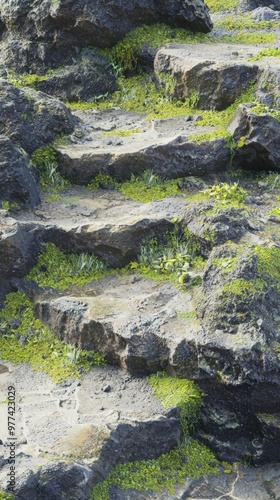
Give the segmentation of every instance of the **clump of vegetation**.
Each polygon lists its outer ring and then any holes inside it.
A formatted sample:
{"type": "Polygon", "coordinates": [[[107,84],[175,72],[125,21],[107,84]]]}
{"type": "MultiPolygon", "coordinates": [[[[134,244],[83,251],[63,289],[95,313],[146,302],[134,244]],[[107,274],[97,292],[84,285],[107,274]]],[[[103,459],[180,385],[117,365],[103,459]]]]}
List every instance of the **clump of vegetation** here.
{"type": "Polygon", "coordinates": [[[160,281],[167,278],[181,289],[187,287],[201,284],[201,276],[197,275],[193,276],[193,271],[198,268],[203,268],[204,262],[200,254],[200,248],[199,244],[195,242],[188,230],[185,230],[183,235],[179,237],[174,233],[170,235],[169,243],[166,245],[159,245],[156,239],[152,239],[148,243],[141,245],[138,262],[132,262],[128,267],[143,276],[160,281]]]}
{"type": "Polygon", "coordinates": [[[236,9],[239,2],[239,0],[227,0],[229,1],[223,0],[207,0],[206,3],[208,6],[211,12],[216,13],[214,12],[225,11],[232,11],[236,9]]]}
{"type": "Polygon", "coordinates": [[[115,485],[124,490],[130,488],[147,491],[149,490],[156,491],[166,490],[170,494],[174,493],[176,485],[182,484],[188,478],[198,478],[207,475],[211,475],[223,472],[227,473],[231,472],[230,466],[226,464],[221,465],[218,461],[215,456],[207,447],[200,444],[191,438],[188,443],[175,450],[162,455],[158,458],[144,461],[140,461],[119,465],[112,470],[106,480],[94,487],[92,493],[91,500],[109,500],[109,491],[111,486],[115,485]]]}
{"type": "MultiPolygon", "coordinates": [[[[10,83],[19,88],[21,88],[27,86],[36,89],[38,83],[46,79],[47,75],[40,75],[27,73],[19,74],[13,71],[10,71],[8,75],[8,79],[10,83]]],[[[53,73],[52,69],[48,74],[53,74],[53,73]]]]}
{"type": "Polygon", "coordinates": [[[126,35],[123,40],[119,42],[112,49],[103,51],[113,62],[116,67],[121,67],[123,71],[131,71],[136,69],[137,65],[137,53],[142,45],[146,43],[156,48],[166,43],[172,42],[193,44],[192,43],[211,41],[207,34],[197,33],[181,28],[172,28],[164,24],[159,23],[152,26],[144,26],[136,28],[126,35]]]}
{"type": "MultiPolygon", "coordinates": [[[[222,27],[226,30],[234,31],[241,30],[249,30],[251,29],[255,31],[261,30],[269,28],[278,27],[280,23],[277,21],[259,21],[251,19],[250,15],[245,16],[227,16],[222,20],[216,23],[216,26],[222,27]]],[[[258,60],[253,58],[252,58],[253,60],[258,60]]]]}
{"type": "Polygon", "coordinates": [[[280,189],[280,174],[274,173],[270,173],[264,177],[264,180],[270,185],[272,189],[280,189]]]}
{"type": "Polygon", "coordinates": [[[14,499],[14,495],[7,493],[2,490],[0,490],[0,500],[12,500],[14,499]]]}
{"type": "Polygon", "coordinates": [[[192,434],[198,422],[202,403],[203,392],[192,380],[173,378],[164,373],[158,373],[155,375],[150,375],[149,380],[150,384],[155,393],[156,396],[160,401],[164,408],[170,408],[176,406],[179,408],[179,416],[183,432],[185,436],[192,434]]]}
{"type": "Polygon", "coordinates": [[[257,278],[256,280],[234,279],[224,285],[222,291],[222,296],[227,295],[227,296],[231,295],[235,295],[244,300],[253,294],[262,292],[264,288],[264,283],[261,279],[257,278]]]}
{"type": "Polygon", "coordinates": [[[224,35],[220,36],[219,41],[228,43],[237,44],[249,44],[253,45],[260,44],[272,44],[276,42],[276,36],[272,33],[255,33],[241,32],[237,32],[230,35],[224,35]]]}
{"type": "Polygon", "coordinates": [[[165,199],[165,197],[174,195],[178,194],[178,188],[177,186],[178,180],[175,179],[163,181],[158,175],[154,174],[152,170],[147,170],[138,176],[132,175],[131,181],[125,182],[119,185],[119,188],[122,193],[132,199],[138,201],[145,203],[155,200],[165,199]]]}
{"type": "Polygon", "coordinates": [[[280,208],[278,207],[275,208],[270,211],[269,210],[269,215],[274,215],[278,220],[279,222],[280,220],[280,208]]]}
{"type": "Polygon", "coordinates": [[[72,285],[79,286],[94,279],[98,279],[105,275],[108,271],[104,263],[94,256],[86,253],[78,254],[64,254],[52,243],[47,243],[44,251],[39,256],[36,264],[26,277],[26,279],[33,280],[40,286],[48,286],[57,289],[63,290],[72,285]]]}
{"type": "Polygon", "coordinates": [[[115,136],[124,137],[128,137],[141,132],[139,128],[135,128],[137,129],[115,129],[110,131],[104,132],[100,135],[105,136],[115,136]]]}
{"type": "Polygon", "coordinates": [[[60,382],[69,378],[74,378],[78,377],[81,371],[87,370],[93,365],[99,365],[105,363],[102,357],[95,353],[91,353],[78,349],[59,340],[55,336],[40,320],[35,318],[32,302],[26,296],[19,292],[15,292],[7,295],[4,307],[0,312],[0,332],[1,342],[0,355],[3,360],[8,360],[14,363],[29,363],[34,370],[41,371],[45,371],[55,382],[60,382]]]}
{"type": "Polygon", "coordinates": [[[230,273],[235,266],[237,260],[237,256],[233,256],[235,257],[227,257],[215,258],[213,259],[213,263],[217,268],[221,270],[222,273],[226,274],[230,273]]]}
{"type": "Polygon", "coordinates": [[[46,146],[38,149],[33,152],[31,156],[31,160],[32,164],[38,168],[40,173],[40,188],[44,190],[50,190],[55,191],[63,189],[71,183],[62,178],[58,171],[57,151],[51,146],[46,146]]]}
{"type": "Polygon", "coordinates": [[[253,254],[257,256],[257,270],[258,274],[261,278],[261,281],[267,285],[275,285],[280,292],[280,249],[274,246],[270,247],[264,247],[260,245],[256,245],[253,250],[253,254]]]}
{"type": "Polygon", "coordinates": [[[260,60],[266,57],[280,57],[280,48],[266,48],[262,50],[257,54],[258,55],[253,56],[248,60],[250,61],[255,61],[260,60]]]}
{"type": "Polygon", "coordinates": [[[240,187],[238,183],[236,182],[232,184],[223,183],[216,185],[214,185],[207,189],[202,192],[209,198],[211,198],[218,202],[219,204],[224,205],[239,206],[243,204],[246,196],[248,195],[247,191],[240,187]]]}
{"type": "Polygon", "coordinates": [[[1,208],[8,211],[11,210],[18,210],[19,208],[19,204],[16,202],[10,203],[9,201],[5,200],[4,199],[1,203],[1,208]]]}

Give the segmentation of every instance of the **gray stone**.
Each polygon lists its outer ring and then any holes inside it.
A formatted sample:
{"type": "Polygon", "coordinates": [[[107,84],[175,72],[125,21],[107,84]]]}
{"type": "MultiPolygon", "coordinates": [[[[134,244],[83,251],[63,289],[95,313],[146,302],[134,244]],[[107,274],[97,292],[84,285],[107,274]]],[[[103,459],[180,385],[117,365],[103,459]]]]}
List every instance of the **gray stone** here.
{"type": "Polygon", "coordinates": [[[199,31],[207,32],[211,30],[212,24],[207,7],[202,0],[187,0],[155,2],[152,4],[146,0],[132,0],[128,5],[126,1],[114,1],[109,4],[103,0],[98,3],[98,8],[89,0],[66,0],[54,2],[50,0],[45,0],[38,5],[35,0],[15,1],[12,7],[8,0],[3,0],[1,7],[1,20],[3,45],[2,56],[8,66],[23,70],[22,64],[19,68],[20,61],[19,54],[25,55],[24,59],[30,58],[32,68],[43,68],[47,65],[54,67],[69,61],[71,56],[75,55],[75,49],[90,46],[108,47],[113,45],[130,31],[138,26],[160,22],[164,22],[173,26],[179,26],[199,31]]]}
{"type": "Polygon", "coordinates": [[[276,11],[268,7],[259,7],[253,11],[250,17],[255,20],[261,21],[265,21],[274,20],[280,19],[280,11],[276,11]]]}
{"type": "Polygon", "coordinates": [[[75,120],[66,106],[58,100],[30,88],[26,89],[20,89],[2,79],[0,82],[0,130],[6,134],[11,140],[22,147],[26,152],[31,153],[36,149],[47,144],[53,140],[59,135],[70,134],[74,128],[75,120]]]}
{"type": "MultiPolygon", "coordinates": [[[[10,139],[4,135],[0,135],[0,201],[8,201],[12,207],[14,203],[19,208],[24,206],[32,208],[39,203],[40,198],[35,179],[31,169],[29,167],[29,161],[28,157],[23,150],[18,149],[10,139]]],[[[0,120],[3,119],[3,114],[0,120]]]]}
{"type": "Polygon", "coordinates": [[[183,99],[190,99],[191,103],[200,109],[212,109],[223,110],[233,103],[256,78],[258,71],[258,67],[256,64],[248,63],[244,57],[247,49],[240,47],[238,57],[233,56],[227,45],[220,44],[218,49],[213,52],[213,46],[210,47],[206,44],[198,44],[193,46],[187,45],[171,45],[161,48],[156,54],[154,67],[157,74],[167,74],[173,76],[175,80],[174,92],[173,93],[176,98],[183,99]],[[235,84],[231,85],[234,80],[235,84]]]}
{"type": "Polygon", "coordinates": [[[264,113],[259,115],[252,112],[249,106],[243,105],[239,105],[233,117],[226,128],[233,136],[237,143],[241,137],[245,138],[243,146],[239,148],[235,160],[244,166],[254,169],[262,168],[264,164],[267,169],[275,170],[279,170],[280,160],[280,145],[279,141],[280,127],[280,123],[275,118],[264,113]]]}
{"type": "Polygon", "coordinates": [[[36,84],[36,89],[59,98],[65,101],[88,101],[100,96],[111,93],[116,90],[116,78],[112,66],[106,57],[101,55],[97,52],[90,49],[85,49],[75,63],[58,69],[44,79],[36,84]]]}

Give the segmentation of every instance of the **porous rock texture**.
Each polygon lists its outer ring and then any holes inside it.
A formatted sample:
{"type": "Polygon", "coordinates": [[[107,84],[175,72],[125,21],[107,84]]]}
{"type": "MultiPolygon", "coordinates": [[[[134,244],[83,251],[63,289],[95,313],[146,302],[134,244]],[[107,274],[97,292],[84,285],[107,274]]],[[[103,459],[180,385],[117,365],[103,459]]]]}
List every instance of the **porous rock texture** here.
{"type": "MultiPolygon", "coordinates": [[[[173,98],[189,99],[197,109],[224,110],[255,81],[255,96],[269,108],[263,113],[242,103],[228,126],[232,139],[195,140],[198,132],[215,133],[215,126],[199,126],[199,110],[188,116],[147,121],[145,116],[119,109],[72,111],[54,96],[66,100],[94,99],[115,89],[116,79],[108,59],[87,46],[111,46],[134,27],[159,21],[206,32],[212,27],[207,8],[200,0],[148,3],[144,0],[100,2],[69,0],[63,1],[3,0],[0,13],[1,61],[0,76],[0,198],[7,210],[0,211],[0,301],[7,292],[20,290],[34,302],[36,314],[61,339],[76,347],[100,352],[110,364],[82,373],[79,381],[69,380],[57,385],[28,366],[0,363],[1,402],[5,402],[7,385],[16,384],[18,417],[17,476],[16,500],[89,500],[93,485],[105,478],[114,465],[132,460],[153,458],[176,447],[182,438],[177,408],[164,409],[152,393],[145,375],[166,369],[170,375],[193,379],[205,392],[195,437],[212,448],[221,460],[245,460],[262,467],[255,469],[236,464],[229,473],[212,478],[188,479],[174,493],[126,490],[111,486],[109,500],[211,498],[266,500],[280,497],[279,467],[268,462],[280,462],[279,384],[279,331],[280,303],[277,265],[270,267],[271,277],[259,269],[256,248],[277,251],[280,247],[278,207],[280,190],[275,176],[273,184],[244,175],[237,168],[279,170],[279,122],[269,114],[279,108],[279,58],[249,61],[261,47],[225,44],[167,45],[149,54],[147,65],[160,73],[156,84],[170,74],[175,82],[173,98]],[[24,279],[48,241],[66,253],[93,253],[113,270],[100,280],[59,292],[24,279]],[[181,290],[167,280],[158,283],[129,270],[115,271],[137,259],[141,248],[156,238],[160,244],[167,245],[172,231],[177,238],[187,233],[198,248],[201,262],[188,270],[181,290]],[[30,163],[31,152],[62,135],[69,135],[57,148],[59,172],[74,184],[57,193],[38,194],[38,172],[30,163]],[[145,204],[129,199],[116,189],[117,183],[140,175],[147,169],[164,179],[179,179],[177,195],[145,204]],[[241,207],[203,198],[201,191],[219,182],[238,183],[248,191],[241,207]],[[47,75],[35,82],[36,88],[19,89],[7,81],[10,69],[47,75]],[[99,189],[91,190],[85,186],[98,174],[111,174],[113,181],[99,181],[99,189]],[[111,135],[123,128],[128,134],[111,135]]],[[[7,487],[7,436],[1,436],[0,484],[7,487]]],[[[7,421],[7,405],[0,404],[1,423],[7,421]]],[[[267,4],[254,2],[253,9],[267,4]]],[[[48,272],[47,262],[39,272],[48,272]]]]}
{"type": "Polygon", "coordinates": [[[107,47],[113,45],[131,30],[140,25],[164,22],[173,26],[180,26],[196,31],[208,32],[213,28],[208,9],[202,0],[156,1],[151,3],[146,0],[132,0],[128,5],[126,1],[116,0],[109,2],[101,0],[92,2],[91,0],[66,0],[54,2],[50,0],[45,0],[39,4],[35,0],[17,1],[12,3],[8,0],[4,0],[1,5],[2,40],[3,48],[2,57],[7,65],[19,71],[25,68],[28,60],[29,69],[55,67],[70,61],[75,52],[75,48],[79,49],[89,46],[107,47]]]}

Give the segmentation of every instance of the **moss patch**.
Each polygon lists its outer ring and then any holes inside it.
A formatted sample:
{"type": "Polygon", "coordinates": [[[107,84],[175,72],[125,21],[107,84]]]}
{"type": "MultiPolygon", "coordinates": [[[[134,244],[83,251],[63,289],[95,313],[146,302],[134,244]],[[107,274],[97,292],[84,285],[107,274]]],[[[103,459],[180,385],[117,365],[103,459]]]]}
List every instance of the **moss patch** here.
{"type": "Polygon", "coordinates": [[[212,186],[202,192],[206,195],[206,197],[214,199],[219,205],[225,206],[234,206],[238,207],[243,205],[245,198],[248,194],[246,190],[239,186],[240,185],[236,182],[232,184],[223,183],[212,186]]]}
{"type": "Polygon", "coordinates": [[[120,191],[126,196],[134,200],[139,201],[146,203],[155,200],[159,200],[163,199],[168,196],[176,195],[179,191],[177,185],[178,179],[165,181],[161,181],[158,177],[156,178],[160,181],[153,184],[151,184],[140,177],[134,177],[131,181],[125,182],[120,185],[120,191]]]}
{"type": "Polygon", "coordinates": [[[205,2],[208,6],[211,12],[228,11],[232,11],[236,9],[239,2],[239,0],[206,0],[206,2],[205,2]]]}
{"type": "Polygon", "coordinates": [[[279,222],[280,220],[280,208],[277,207],[273,209],[268,213],[271,215],[277,216],[276,217],[279,222]]]}
{"type": "MultiPolygon", "coordinates": [[[[226,16],[223,20],[216,23],[216,26],[222,27],[226,30],[252,30],[256,31],[270,28],[279,27],[280,23],[279,21],[259,21],[251,19],[250,15],[244,16],[235,16],[226,16]]],[[[255,61],[257,59],[251,58],[255,61]]]]}
{"type": "Polygon", "coordinates": [[[240,298],[245,299],[254,294],[262,292],[264,288],[264,283],[261,279],[257,278],[256,280],[234,279],[229,282],[225,284],[222,290],[222,296],[226,295],[230,295],[232,294],[237,296],[240,298]]]}
{"type": "Polygon", "coordinates": [[[42,190],[46,190],[50,191],[54,193],[59,190],[63,189],[68,185],[70,185],[70,182],[62,178],[58,171],[58,167],[57,154],[56,150],[51,146],[46,146],[37,149],[33,152],[31,156],[31,160],[32,164],[38,168],[40,173],[40,187],[42,190]]]}
{"type": "Polygon", "coordinates": [[[277,41],[276,36],[272,33],[254,33],[240,32],[236,32],[236,33],[229,35],[220,36],[219,41],[228,43],[237,44],[248,44],[252,45],[267,44],[272,44],[277,41]]]}
{"type": "Polygon", "coordinates": [[[249,61],[255,61],[260,60],[266,57],[275,57],[279,58],[280,56],[280,48],[266,48],[262,50],[258,53],[258,54],[250,58],[249,61]]]}
{"type": "Polygon", "coordinates": [[[263,247],[260,245],[254,246],[253,252],[257,257],[257,271],[261,278],[266,284],[275,285],[280,292],[280,249],[276,247],[263,247]]]}
{"type": "Polygon", "coordinates": [[[158,373],[155,375],[151,375],[149,378],[150,385],[154,391],[156,396],[160,401],[164,408],[170,408],[176,406],[179,408],[179,415],[182,428],[184,435],[188,435],[193,432],[196,425],[199,419],[200,409],[202,404],[203,392],[194,382],[184,379],[173,378],[164,373],[158,373]]]}
{"type": "Polygon", "coordinates": [[[26,279],[33,280],[40,286],[49,286],[56,289],[64,290],[72,285],[80,286],[94,279],[98,279],[106,275],[108,271],[104,263],[102,262],[93,255],[83,253],[79,255],[73,254],[64,254],[52,243],[47,243],[44,251],[39,255],[37,263],[26,277],[26,279]]]}
{"type": "Polygon", "coordinates": [[[124,137],[128,137],[141,132],[140,129],[136,128],[137,129],[118,129],[102,133],[101,136],[115,136],[124,137]]]}
{"type": "Polygon", "coordinates": [[[105,364],[103,358],[97,354],[80,350],[57,339],[53,333],[39,320],[35,318],[34,314],[33,305],[27,297],[19,292],[15,292],[7,295],[4,307],[0,312],[1,338],[1,345],[0,356],[4,361],[8,360],[14,363],[29,363],[34,370],[41,371],[45,371],[54,381],[59,382],[71,378],[76,378],[80,375],[80,370],[88,370],[93,364],[105,364]],[[24,338],[24,344],[21,344],[20,339],[22,342],[24,338]]]}
{"type": "MultiPolygon", "coordinates": [[[[198,478],[207,475],[211,475],[219,473],[223,469],[212,452],[206,447],[193,440],[189,440],[188,444],[183,445],[178,449],[162,455],[156,459],[129,463],[117,466],[111,472],[106,480],[95,487],[92,492],[91,500],[109,500],[109,495],[110,487],[115,485],[122,489],[133,488],[137,490],[152,491],[160,491],[165,490],[170,494],[174,493],[175,486],[184,482],[188,477],[193,478],[198,478]]],[[[224,472],[231,472],[230,468],[227,464],[224,468],[224,472]]]]}

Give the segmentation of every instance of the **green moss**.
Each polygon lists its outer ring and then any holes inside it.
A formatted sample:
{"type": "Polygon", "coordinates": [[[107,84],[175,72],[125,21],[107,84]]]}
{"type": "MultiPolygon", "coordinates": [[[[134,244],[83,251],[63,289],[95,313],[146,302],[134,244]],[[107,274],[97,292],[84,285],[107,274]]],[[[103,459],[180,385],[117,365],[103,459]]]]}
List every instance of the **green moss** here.
{"type": "Polygon", "coordinates": [[[274,44],[277,40],[275,35],[271,33],[258,33],[238,32],[235,33],[230,35],[224,35],[219,38],[219,41],[228,43],[237,44],[249,44],[253,45],[266,44],[274,44]]]}
{"type": "Polygon", "coordinates": [[[195,310],[188,311],[184,311],[178,310],[176,312],[178,318],[181,319],[192,320],[196,320],[197,318],[197,314],[195,310]]]}
{"type": "Polygon", "coordinates": [[[269,212],[270,215],[273,215],[277,217],[278,221],[280,221],[280,208],[278,207],[275,208],[270,211],[269,212]]]}
{"type": "MultiPolygon", "coordinates": [[[[177,449],[163,455],[156,459],[129,463],[117,466],[110,473],[107,479],[95,487],[92,492],[91,500],[109,500],[109,491],[111,486],[115,485],[124,490],[130,488],[147,491],[165,491],[170,494],[174,493],[176,485],[180,485],[188,478],[198,478],[207,475],[212,475],[221,472],[221,466],[212,452],[206,447],[192,439],[186,444],[177,449]]],[[[230,466],[227,465],[227,471],[230,466]]]]}
{"type": "Polygon", "coordinates": [[[211,12],[228,11],[232,11],[236,9],[239,2],[239,0],[207,0],[205,3],[207,4],[211,12]]]}
{"type": "Polygon", "coordinates": [[[11,210],[18,210],[19,208],[19,204],[16,202],[10,203],[9,201],[3,200],[5,201],[0,202],[1,206],[3,209],[8,211],[11,210]]]}
{"type": "Polygon", "coordinates": [[[26,277],[26,279],[33,280],[40,286],[49,286],[58,289],[63,290],[72,285],[79,286],[92,280],[100,278],[108,273],[106,265],[94,256],[84,253],[79,255],[73,254],[64,254],[52,243],[47,243],[44,251],[39,256],[36,264],[26,277]]]}
{"type": "Polygon", "coordinates": [[[228,294],[232,294],[244,299],[248,298],[251,294],[259,293],[263,291],[265,285],[262,279],[257,278],[256,280],[249,280],[247,281],[243,279],[234,279],[229,282],[225,284],[222,290],[222,295],[228,294]]]}
{"type": "MultiPolygon", "coordinates": [[[[255,31],[261,30],[269,28],[278,27],[280,23],[279,21],[259,21],[251,19],[250,15],[240,16],[232,15],[226,17],[222,20],[216,23],[215,27],[216,26],[222,27],[226,30],[249,30],[251,29],[255,31]]],[[[255,61],[257,59],[251,58],[255,61]]]]}
{"type": "Polygon", "coordinates": [[[0,500],[12,500],[14,499],[14,495],[10,494],[7,493],[2,490],[0,490],[0,500]]]}
{"type": "Polygon", "coordinates": [[[202,403],[203,393],[199,387],[192,381],[184,379],[173,378],[164,373],[158,373],[155,375],[150,375],[149,380],[150,384],[156,396],[160,401],[163,407],[167,409],[176,406],[179,408],[179,417],[181,422],[181,426],[185,436],[193,432],[198,421],[199,420],[200,410],[202,403]]]}
{"type": "Polygon", "coordinates": [[[219,205],[234,206],[238,207],[242,205],[248,193],[241,187],[236,182],[232,184],[223,183],[216,185],[214,185],[207,189],[202,192],[210,199],[214,199],[219,205]]]}
{"type": "Polygon", "coordinates": [[[128,137],[141,132],[140,129],[136,128],[137,129],[116,129],[111,131],[105,132],[104,132],[100,135],[105,136],[115,136],[124,137],[128,137]]]}
{"type": "Polygon", "coordinates": [[[98,189],[100,186],[100,182],[106,185],[114,184],[117,189],[119,185],[120,184],[115,183],[115,182],[111,176],[106,174],[100,173],[96,175],[87,186],[89,189],[94,190],[98,189]]]}
{"type": "Polygon", "coordinates": [[[213,259],[213,263],[216,267],[222,271],[222,273],[227,274],[231,272],[235,265],[237,260],[237,257],[224,257],[220,258],[215,258],[213,259]]]}
{"type": "Polygon", "coordinates": [[[3,360],[8,360],[14,363],[29,363],[34,370],[41,371],[45,371],[55,382],[60,382],[69,378],[75,378],[79,376],[80,370],[88,370],[92,364],[104,364],[104,360],[98,354],[92,353],[77,349],[57,339],[53,333],[38,319],[36,319],[34,314],[33,305],[29,299],[18,291],[7,295],[4,307],[0,312],[1,338],[1,346],[0,355],[3,360]],[[11,319],[16,319],[20,322],[18,328],[14,328],[10,325],[11,319]],[[20,335],[25,338],[26,342],[23,348],[16,335],[20,335]]]}
{"type": "Polygon", "coordinates": [[[196,134],[189,136],[189,141],[193,142],[196,144],[200,144],[203,142],[207,141],[207,142],[213,139],[223,139],[228,140],[232,137],[230,133],[228,133],[225,129],[221,128],[219,128],[215,130],[210,132],[204,132],[196,134]]]}
{"type": "Polygon", "coordinates": [[[259,115],[265,114],[273,117],[279,121],[280,123],[280,110],[269,108],[269,107],[259,103],[255,103],[255,106],[254,106],[249,110],[253,113],[259,115]]]}
{"type": "Polygon", "coordinates": [[[280,174],[275,173],[271,173],[262,177],[262,180],[266,181],[272,189],[280,189],[280,174]]]}
{"type": "Polygon", "coordinates": [[[250,58],[249,61],[255,61],[260,60],[266,57],[275,57],[279,58],[280,56],[280,48],[266,48],[262,50],[258,53],[258,54],[250,58]]]}
{"type": "Polygon", "coordinates": [[[47,146],[36,149],[31,156],[31,160],[32,164],[38,168],[40,173],[40,188],[44,190],[48,190],[54,192],[58,190],[64,189],[68,185],[70,185],[70,182],[62,178],[57,169],[58,168],[57,153],[55,149],[51,146],[47,146]]]}
{"type": "Polygon", "coordinates": [[[126,35],[124,39],[111,49],[103,51],[114,62],[117,67],[121,67],[123,71],[129,71],[134,70],[137,66],[137,52],[144,43],[146,43],[155,48],[169,42],[186,43],[191,44],[211,41],[207,34],[197,33],[181,28],[173,28],[161,23],[151,26],[146,25],[135,29],[126,35]]]}
{"type": "Polygon", "coordinates": [[[178,194],[178,189],[177,185],[178,179],[173,180],[163,181],[160,183],[150,186],[145,181],[140,178],[135,178],[131,181],[122,183],[120,187],[120,191],[126,196],[134,200],[139,201],[145,203],[155,200],[160,200],[170,196],[178,194]]]}
{"type": "Polygon", "coordinates": [[[260,245],[254,246],[253,252],[257,257],[257,271],[259,276],[268,284],[275,284],[280,292],[280,249],[274,246],[270,247],[264,247],[260,245]]]}
{"type": "Polygon", "coordinates": [[[18,88],[21,88],[27,86],[36,89],[38,83],[46,79],[47,75],[41,75],[25,73],[21,74],[17,74],[16,72],[12,71],[10,71],[8,75],[8,81],[18,88]]]}

